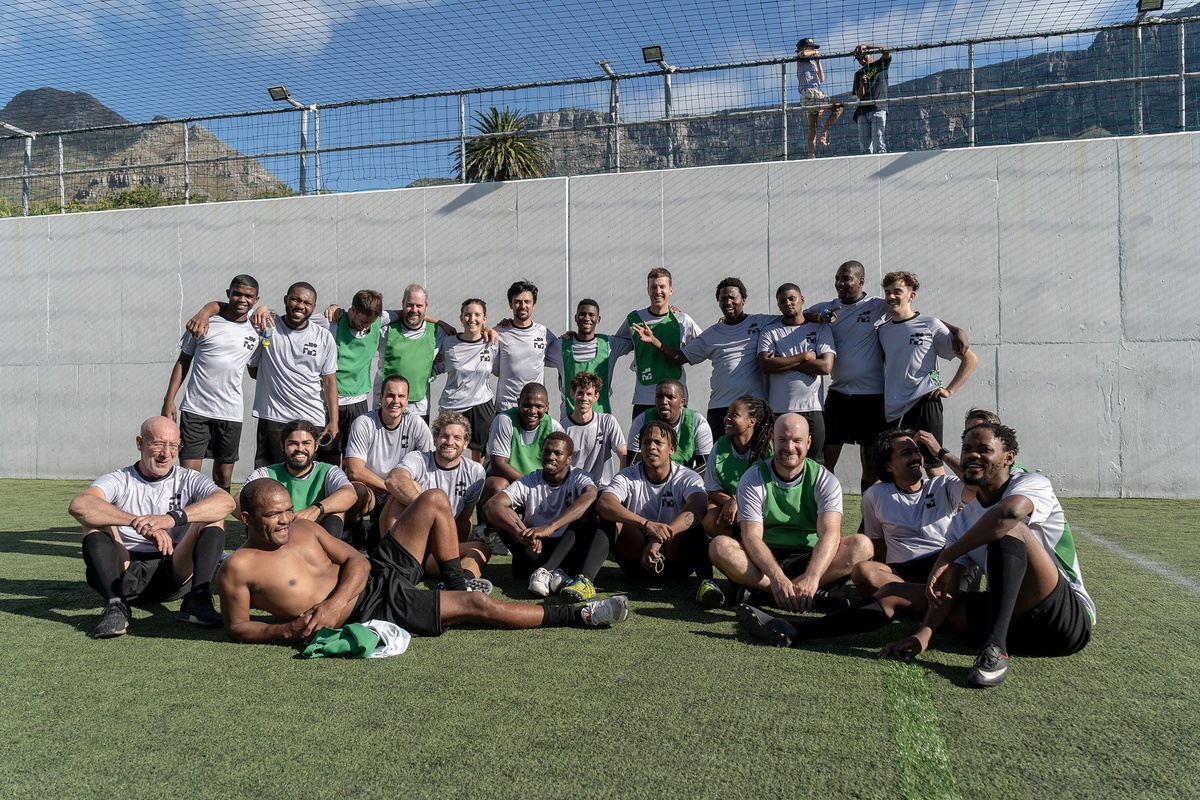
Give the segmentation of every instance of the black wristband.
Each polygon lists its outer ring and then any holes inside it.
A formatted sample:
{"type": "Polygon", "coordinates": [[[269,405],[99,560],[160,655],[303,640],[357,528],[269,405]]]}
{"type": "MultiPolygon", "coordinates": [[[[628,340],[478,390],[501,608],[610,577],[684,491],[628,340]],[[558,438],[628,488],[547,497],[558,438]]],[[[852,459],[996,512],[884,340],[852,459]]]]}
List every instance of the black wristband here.
{"type": "Polygon", "coordinates": [[[326,515],[325,509],[323,505],[319,500],[313,506],[318,509],[320,516],[326,515]]]}
{"type": "Polygon", "coordinates": [[[176,526],[187,524],[188,520],[185,510],[180,509],[173,509],[167,512],[167,515],[172,518],[176,526]]]}
{"type": "Polygon", "coordinates": [[[937,453],[937,458],[940,460],[946,455],[950,453],[949,449],[942,447],[937,453]]]}

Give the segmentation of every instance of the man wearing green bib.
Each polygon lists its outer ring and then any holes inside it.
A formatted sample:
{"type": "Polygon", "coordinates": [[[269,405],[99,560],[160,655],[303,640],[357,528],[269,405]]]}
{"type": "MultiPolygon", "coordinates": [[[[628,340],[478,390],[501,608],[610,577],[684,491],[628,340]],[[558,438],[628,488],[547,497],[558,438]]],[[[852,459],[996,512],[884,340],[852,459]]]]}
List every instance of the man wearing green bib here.
{"type": "Polygon", "coordinates": [[[567,417],[575,413],[575,405],[570,388],[575,375],[587,372],[599,375],[602,381],[598,397],[593,405],[593,410],[598,413],[611,413],[610,402],[611,366],[621,357],[629,352],[632,344],[629,340],[595,333],[601,319],[598,301],[588,298],[579,301],[575,315],[576,330],[558,339],[556,346],[548,349],[546,359],[558,372],[560,393],[564,399],[560,417],[567,417]]]}
{"type": "Polygon", "coordinates": [[[360,416],[367,412],[368,398],[371,393],[371,365],[380,344],[382,305],[382,296],[378,291],[364,289],[355,293],[348,311],[331,319],[328,310],[326,318],[337,345],[338,365],[336,376],[338,393],[339,437],[327,448],[319,448],[317,456],[320,461],[340,465],[352,424],[360,416]]]}
{"type": "MultiPolygon", "coordinates": [[[[343,537],[345,517],[348,511],[353,514],[368,494],[363,486],[351,483],[343,471],[335,465],[314,460],[320,430],[306,420],[294,420],[284,426],[280,434],[280,444],[285,456],[285,462],[258,468],[247,477],[246,484],[259,478],[269,477],[282,483],[290,495],[296,518],[318,522],[329,533],[339,539],[343,537]]],[[[239,492],[234,512],[236,516],[241,509],[239,492]]]]}
{"type": "Polygon", "coordinates": [[[544,443],[552,432],[563,432],[562,426],[548,414],[549,404],[547,391],[541,383],[528,383],[520,392],[517,407],[497,414],[492,424],[487,451],[490,461],[480,505],[485,506],[488,500],[522,477],[542,468],[541,455],[544,443]]]}
{"type": "Polygon", "coordinates": [[[660,382],[656,390],[655,407],[636,417],[630,429],[628,446],[631,453],[630,463],[636,463],[639,446],[640,432],[645,425],[654,420],[662,421],[674,430],[678,444],[671,456],[671,460],[700,473],[704,472],[713,447],[712,431],[704,416],[686,406],[685,388],[679,380],[667,379],[660,382]]]}
{"type": "Polygon", "coordinates": [[[806,456],[811,442],[807,421],[798,413],[787,413],[776,419],[773,438],[774,456],[750,467],[738,483],[737,496],[741,541],[724,535],[711,540],[709,553],[712,561],[729,579],[751,591],[739,592],[739,602],[746,602],[746,596],[795,612],[833,609],[844,605],[826,591],[845,582],[856,563],[872,558],[872,542],[860,533],[843,538],[840,530],[843,513],[841,486],[833,474],[806,456]]]}

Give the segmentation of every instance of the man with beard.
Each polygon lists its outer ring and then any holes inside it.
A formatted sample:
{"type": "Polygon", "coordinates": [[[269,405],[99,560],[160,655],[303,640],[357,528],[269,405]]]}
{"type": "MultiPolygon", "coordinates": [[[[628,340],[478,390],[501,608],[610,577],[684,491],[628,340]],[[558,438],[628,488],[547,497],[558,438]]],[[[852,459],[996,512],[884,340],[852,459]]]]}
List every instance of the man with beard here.
{"type": "Polygon", "coordinates": [[[281,483],[287,490],[293,502],[293,508],[298,518],[320,523],[331,535],[342,539],[345,519],[348,514],[360,517],[370,495],[364,487],[360,494],[341,469],[335,465],[314,461],[319,431],[308,420],[293,420],[285,425],[280,433],[280,444],[286,459],[281,463],[258,468],[248,476],[247,482],[260,478],[269,477],[281,483]]]}
{"type": "Polygon", "coordinates": [[[934,563],[926,584],[889,583],[870,598],[823,619],[792,624],[746,605],[737,608],[738,621],[753,635],[776,646],[791,646],[810,639],[847,635],[879,629],[901,614],[923,619],[917,633],[886,645],[879,655],[910,659],[928,649],[933,634],[944,627],[980,647],[976,661],[966,677],[969,684],[980,687],[997,685],[1005,680],[1009,665],[1008,648],[1035,656],[1065,656],[1079,651],[1089,643],[1095,619],[1095,605],[1084,587],[1072,532],[1048,478],[1039,474],[1012,470],[1019,447],[1014,430],[995,423],[982,423],[965,432],[961,457],[965,484],[977,487],[977,496],[954,517],[946,533],[946,545],[934,563]],[[960,592],[962,574],[971,565],[983,568],[987,578],[987,592],[960,592]]]}
{"type": "Polygon", "coordinates": [[[182,444],[179,456],[181,467],[199,470],[205,457],[213,459],[212,478],[221,489],[230,490],[234,465],[238,461],[244,412],[242,386],[242,374],[258,347],[259,335],[247,318],[258,298],[260,286],[252,276],[242,274],[234,277],[226,293],[229,301],[217,317],[211,319],[206,336],[196,337],[186,330],[181,340],[179,356],[174,364],[162,408],[162,415],[178,422],[181,432],[182,444]],[[187,382],[185,396],[177,410],[174,399],[186,376],[187,382]]]}
{"type": "Polygon", "coordinates": [[[714,445],[712,430],[704,416],[686,406],[685,388],[679,380],[667,379],[660,382],[655,395],[656,405],[635,418],[630,430],[628,448],[631,454],[631,463],[636,463],[640,452],[640,433],[644,426],[654,421],[659,421],[671,428],[677,438],[672,447],[671,460],[702,474],[705,469],[714,445]]]}
{"type": "Polygon", "coordinates": [[[812,443],[808,452],[814,461],[823,465],[825,440],[824,403],[821,376],[830,374],[835,364],[836,351],[829,327],[805,321],[802,314],[804,297],[795,283],[784,283],[776,292],[777,303],[781,313],[781,319],[765,328],[761,334],[758,347],[758,365],[768,382],[768,403],[776,416],[791,412],[798,413],[808,421],[812,443]]]}
{"type": "Polygon", "coordinates": [[[456,328],[441,321],[436,321],[427,314],[427,293],[423,286],[412,284],[405,288],[401,313],[389,312],[389,323],[381,347],[382,349],[380,375],[403,375],[409,382],[409,404],[407,413],[420,415],[428,424],[430,407],[428,391],[433,372],[433,363],[442,339],[456,334],[456,328]]]}
{"type": "Polygon", "coordinates": [[[568,626],[599,627],[619,623],[629,617],[629,600],[620,595],[575,606],[499,602],[480,592],[464,591],[468,579],[458,563],[454,522],[445,494],[439,490],[426,491],[405,509],[368,561],[352,547],[326,534],[319,526],[294,516],[286,489],[268,478],[248,483],[242,490],[244,507],[239,515],[246,524],[247,541],[226,560],[219,577],[222,611],[228,636],[239,643],[304,642],[323,628],[338,628],[348,623],[385,619],[418,636],[438,636],[449,626],[469,622],[507,629],[568,626]],[[424,577],[422,562],[435,561],[446,576],[447,590],[426,591],[417,585],[424,577]],[[250,618],[251,607],[263,609],[280,621],[271,623],[250,618]]]}
{"type": "Polygon", "coordinates": [[[533,321],[532,315],[537,303],[538,289],[532,282],[521,280],[513,283],[506,292],[512,316],[510,325],[500,327],[497,332],[499,336],[498,358],[494,372],[498,377],[496,408],[498,414],[515,407],[523,388],[529,383],[543,384],[547,352],[559,346],[557,337],[543,325],[533,321]]]}
{"type": "Polygon", "coordinates": [[[719,283],[716,290],[716,299],[723,318],[680,347],[661,341],[645,323],[632,325],[632,329],[641,341],[656,349],[674,364],[697,364],[707,359],[712,361],[709,398],[706,417],[710,430],[720,430],[729,405],[743,394],[765,399],[764,379],[757,362],[760,330],[776,320],[773,315],[746,314],[744,308],[748,293],[744,284],[739,278],[729,277],[719,283]]]}
{"type": "Polygon", "coordinates": [[[223,520],[233,509],[233,498],[200,472],[174,465],[181,441],[179,427],[165,416],[146,419],[135,442],[141,458],[133,465],[101,477],[72,500],[68,512],[84,527],[82,549],[88,583],[106,600],[104,613],[93,631],[94,638],[109,638],[125,634],[131,622],[130,605],[184,599],[176,619],[209,628],[221,624],[211,600],[210,583],[224,548],[223,520]]]}

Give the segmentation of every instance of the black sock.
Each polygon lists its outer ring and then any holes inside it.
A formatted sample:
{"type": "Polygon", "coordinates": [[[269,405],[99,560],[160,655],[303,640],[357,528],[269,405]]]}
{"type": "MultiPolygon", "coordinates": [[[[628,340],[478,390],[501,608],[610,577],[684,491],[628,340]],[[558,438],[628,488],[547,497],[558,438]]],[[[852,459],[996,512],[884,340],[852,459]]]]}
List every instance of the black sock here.
{"type": "Polygon", "coordinates": [[[109,534],[94,530],[83,537],[82,547],[88,581],[108,601],[124,599],[121,584],[120,561],[114,540],[109,534]]]}
{"type": "Polygon", "coordinates": [[[194,596],[208,596],[211,592],[211,580],[218,564],[225,545],[225,531],[214,524],[201,529],[193,550],[193,584],[191,592],[194,596]]]}
{"type": "Polygon", "coordinates": [[[231,494],[232,496],[232,489],[231,485],[226,485],[224,486],[218,486],[218,488],[231,494]]]}
{"type": "Polygon", "coordinates": [[[713,570],[708,550],[709,546],[708,538],[701,526],[695,526],[680,534],[685,553],[687,574],[694,572],[700,580],[713,578],[713,570]]]}
{"type": "Polygon", "coordinates": [[[590,580],[594,580],[609,554],[610,549],[608,537],[601,529],[597,528],[589,532],[585,532],[581,537],[581,544],[586,542],[587,547],[580,572],[590,580]],[[586,538],[590,535],[590,539],[586,538]]]}
{"type": "Polygon", "coordinates": [[[869,597],[847,608],[815,620],[791,623],[798,633],[796,640],[803,640],[846,636],[876,630],[887,625],[891,620],[876,597],[869,597]]]}
{"type": "Polygon", "coordinates": [[[568,527],[559,538],[543,540],[543,551],[547,556],[542,565],[546,569],[551,572],[560,567],[575,546],[576,540],[576,533],[572,528],[568,527]],[[545,553],[548,547],[550,552],[545,553]]]}
{"type": "Polygon", "coordinates": [[[463,569],[460,557],[437,563],[443,576],[443,581],[447,590],[458,591],[465,591],[467,587],[467,582],[472,576],[463,569]]]}
{"type": "Polygon", "coordinates": [[[582,617],[579,605],[544,605],[543,610],[543,615],[542,627],[564,627],[573,625],[582,626],[582,617]]]}
{"type": "Polygon", "coordinates": [[[340,516],[330,514],[324,517],[321,522],[321,526],[332,536],[340,540],[344,540],[344,521],[340,516]]]}
{"type": "Polygon", "coordinates": [[[1014,536],[1006,536],[987,545],[987,567],[989,606],[989,630],[980,647],[996,645],[1003,653],[1007,652],[1007,634],[1028,564],[1028,555],[1024,542],[1014,536]]]}

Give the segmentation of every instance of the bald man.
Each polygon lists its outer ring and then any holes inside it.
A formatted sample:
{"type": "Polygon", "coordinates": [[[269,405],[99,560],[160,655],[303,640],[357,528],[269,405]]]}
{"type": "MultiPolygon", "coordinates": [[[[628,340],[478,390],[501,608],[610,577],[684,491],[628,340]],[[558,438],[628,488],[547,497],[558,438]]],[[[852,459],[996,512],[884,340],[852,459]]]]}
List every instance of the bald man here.
{"type": "Polygon", "coordinates": [[[202,473],[175,465],[181,442],[180,428],[168,417],[147,418],[135,440],[141,458],[134,464],[99,478],[72,500],[68,512],[84,527],[82,547],[88,583],[106,600],[105,610],[92,635],[96,638],[111,638],[125,633],[131,623],[130,605],[184,599],[177,619],[204,627],[216,627],[222,623],[211,600],[210,583],[224,548],[223,520],[234,508],[233,498],[202,473]]]}
{"type": "Polygon", "coordinates": [[[738,598],[752,597],[792,611],[831,610],[845,606],[844,600],[827,591],[844,583],[856,563],[872,558],[874,546],[862,534],[841,537],[843,509],[840,483],[830,471],[807,457],[811,441],[807,420],[798,413],[785,413],[776,420],[773,433],[774,457],[751,466],[739,481],[737,495],[741,540],[721,535],[711,540],[709,554],[713,563],[736,584],[744,587],[738,598]]]}

